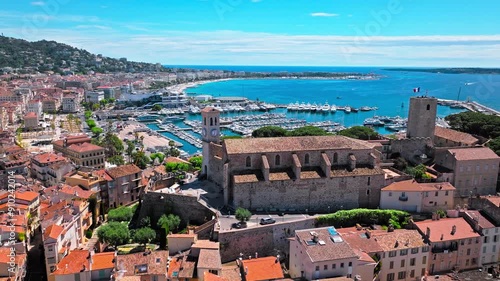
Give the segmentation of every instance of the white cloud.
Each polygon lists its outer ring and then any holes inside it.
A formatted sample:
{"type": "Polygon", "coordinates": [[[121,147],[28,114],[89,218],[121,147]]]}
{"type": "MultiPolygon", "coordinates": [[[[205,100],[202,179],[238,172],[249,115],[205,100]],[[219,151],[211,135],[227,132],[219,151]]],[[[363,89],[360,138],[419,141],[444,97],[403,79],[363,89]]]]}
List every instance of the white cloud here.
{"type": "MultiPolygon", "coordinates": [[[[406,36],[342,36],[294,35],[248,32],[226,30],[193,32],[185,31],[152,31],[145,33],[124,34],[117,29],[101,29],[89,23],[88,28],[73,29],[70,33],[67,29],[42,29],[33,33],[23,34],[19,28],[3,30],[6,36],[24,37],[29,40],[49,39],[65,43],[97,53],[113,57],[126,57],[132,60],[173,64],[206,64],[283,65],[366,65],[391,66],[403,65],[410,66],[487,66],[496,67],[495,63],[500,61],[500,35],[406,36]]],[[[131,27],[120,27],[126,30],[131,27]]]]}
{"type": "Polygon", "coordinates": [[[111,30],[112,28],[108,26],[98,25],[78,25],[74,27],[78,29],[89,29],[106,30],[111,30]]]}
{"type": "Polygon", "coordinates": [[[45,2],[41,1],[35,1],[30,3],[32,4],[30,5],[37,6],[44,6],[45,4],[45,2]]]}
{"type": "Polygon", "coordinates": [[[309,14],[313,17],[335,17],[339,16],[339,14],[331,13],[320,12],[317,12],[309,14]]]}

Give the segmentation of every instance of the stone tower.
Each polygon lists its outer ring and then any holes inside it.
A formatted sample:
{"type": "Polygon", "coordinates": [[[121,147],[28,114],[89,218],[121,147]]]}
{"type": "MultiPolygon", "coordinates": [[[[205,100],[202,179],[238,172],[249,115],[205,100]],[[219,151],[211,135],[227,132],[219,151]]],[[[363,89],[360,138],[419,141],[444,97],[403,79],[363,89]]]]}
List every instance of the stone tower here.
{"type": "Polygon", "coordinates": [[[202,174],[207,176],[209,178],[211,171],[210,164],[210,160],[213,156],[210,147],[210,143],[220,143],[220,111],[212,107],[206,107],[201,110],[202,120],[202,154],[203,158],[202,167],[202,174]]]}
{"type": "Polygon", "coordinates": [[[436,121],[437,111],[437,99],[432,97],[427,97],[423,96],[421,97],[411,97],[410,100],[407,128],[407,138],[421,137],[434,139],[434,134],[436,121]]]}

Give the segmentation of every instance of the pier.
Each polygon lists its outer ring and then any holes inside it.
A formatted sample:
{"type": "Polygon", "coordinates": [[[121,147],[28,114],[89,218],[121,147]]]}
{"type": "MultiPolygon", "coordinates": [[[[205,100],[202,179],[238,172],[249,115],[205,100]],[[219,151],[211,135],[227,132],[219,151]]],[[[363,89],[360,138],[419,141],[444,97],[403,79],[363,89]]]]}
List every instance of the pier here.
{"type": "Polygon", "coordinates": [[[459,101],[443,99],[438,99],[438,104],[444,106],[449,106],[453,108],[461,108],[466,109],[473,112],[478,112],[486,114],[500,116],[500,111],[491,108],[474,101],[459,101]]]}

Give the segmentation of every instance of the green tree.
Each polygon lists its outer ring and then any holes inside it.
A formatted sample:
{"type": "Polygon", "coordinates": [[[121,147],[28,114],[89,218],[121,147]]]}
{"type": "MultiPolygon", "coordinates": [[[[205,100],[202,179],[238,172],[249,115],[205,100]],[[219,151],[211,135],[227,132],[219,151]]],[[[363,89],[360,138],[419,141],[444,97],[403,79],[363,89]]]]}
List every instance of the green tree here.
{"type": "Polygon", "coordinates": [[[135,150],[135,145],[133,141],[127,140],[126,142],[127,146],[126,150],[126,154],[128,157],[129,158],[128,161],[130,163],[134,152],[135,150]]]}
{"type": "Polygon", "coordinates": [[[119,165],[124,165],[125,163],[125,161],[122,155],[117,155],[113,156],[107,159],[108,162],[112,164],[119,165]]]}
{"type": "Polygon", "coordinates": [[[426,172],[427,170],[426,166],[422,164],[417,165],[419,166],[413,167],[408,167],[405,172],[413,177],[418,180],[421,179],[428,179],[430,178],[427,174],[426,172]]]}
{"type": "Polygon", "coordinates": [[[183,172],[188,171],[190,167],[189,165],[185,163],[174,162],[170,162],[165,164],[167,172],[183,172]]]}
{"type": "Polygon", "coordinates": [[[330,134],[323,129],[318,127],[312,126],[303,126],[305,127],[298,128],[294,130],[287,133],[287,136],[323,136],[328,135],[330,134]]]}
{"type": "Polygon", "coordinates": [[[202,156],[194,156],[189,159],[189,162],[192,164],[193,168],[197,169],[201,169],[203,158],[202,156]]]}
{"type": "Polygon", "coordinates": [[[164,229],[167,235],[170,231],[174,232],[173,231],[177,230],[179,226],[181,221],[180,217],[176,215],[170,214],[169,215],[163,214],[158,221],[157,224],[158,227],[164,229]]]}
{"type": "Polygon", "coordinates": [[[261,128],[257,129],[252,132],[252,137],[258,138],[269,137],[283,137],[287,135],[288,131],[280,127],[276,126],[266,126],[261,128]]]}
{"type": "Polygon", "coordinates": [[[485,138],[495,138],[500,136],[500,116],[483,114],[483,113],[467,111],[445,117],[445,120],[448,121],[452,129],[453,129],[471,134],[481,136],[485,138]]]}
{"type": "Polygon", "coordinates": [[[130,236],[130,232],[126,224],[118,222],[111,222],[105,225],[104,225],[99,228],[97,233],[99,241],[107,243],[116,247],[117,246],[122,245],[128,243],[130,236]]]}
{"type": "Polygon", "coordinates": [[[91,131],[95,136],[98,136],[103,133],[103,129],[98,127],[93,127],[92,126],[91,131]]]}
{"type": "Polygon", "coordinates": [[[133,154],[132,156],[134,164],[140,168],[141,169],[145,169],[147,166],[151,161],[151,159],[142,151],[138,151],[134,153],[133,154]]]}
{"type": "Polygon", "coordinates": [[[241,222],[245,222],[249,220],[251,216],[252,215],[250,211],[244,208],[239,207],[235,212],[235,218],[241,222]]]}
{"type": "Polygon", "coordinates": [[[88,110],[84,112],[84,115],[86,120],[91,118],[93,113],[91,112],[93,111],[88,110]]]}
{"type": "Polygon", "coordinates": [[[152,108],[151,110],[154,111],[160,111],[162,108],[162,106],[158,104],[155,104],[152,108]]]}
{"type": "Polygon", "coordinates": [[[154,162],[157,157],[160,164],[161,163],[162,163],[165,158],[165,154],[164,154],[160,152],[156,152],[158,153],[154,153],[150,154],[150,160],[154,162]]]}
{"type": "Polygon", "coordinates": [[[489,148],[493,150],[496,154],[500,156],[500,137],[496,137],[488,142],[487,145],[489,148]]]}
{"type": "Polygon", "coordinates": [[[113,157],[119,155],[121,155],[124,150],[124,146],[122,141],[117,135],[112,133],[108,130],[104,137],[100,142],[99,145],[105,148],[105,154],[107,158],[113,157]]]}
{"type": "Polygon", "coordinates": [[[94,103],[93,105],[92,103],[91,109],[94,111],[96,111],[100,109],[100,105],[96,103],[94,103]]]}
{"type": "Polygon", "coordinates": [[[123,206],[118,208],[109,210],[108,215],[107,217],[108,221],[127,222],[129,222],[132,218],[133,214],[133,210],[132,209],[128,207],[123,206]]]}
{"type": "Polygon", "coordinates": [[[142,244],[145,246],[154,239],[155,239],[156,235],[156,233],[152,228],[148,227],[144,227],[135,231],[132,240],[137,243],[142,244]]]}
{"type": "Polygon", "coordinates": [[[399,169],[397,170],[403,171],[407,168],[408,164],[406,160],[404,158],[400,157],[399,157],[394,160],[394,168],[399,169]]]}
{"type": "Polygon", "coordinates": [[[363,126],[355,126],[342,130],[337,133],[340,135],[357,139],[365,140],[369,140],[378,139],[379,135],[378,133],[371,128],[363,126]]]}
{"type": "Polygon", "coordinates": [[[91,129],[97,126],[95,121],[92,119],[88,119],[86,122],[89,128],[91,129]]]}

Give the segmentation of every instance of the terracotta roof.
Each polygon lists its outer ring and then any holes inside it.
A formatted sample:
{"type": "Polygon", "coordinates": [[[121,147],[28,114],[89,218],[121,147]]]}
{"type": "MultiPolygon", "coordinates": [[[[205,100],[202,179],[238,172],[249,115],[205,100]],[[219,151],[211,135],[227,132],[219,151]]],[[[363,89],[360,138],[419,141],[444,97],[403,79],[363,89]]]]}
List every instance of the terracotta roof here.
{"type": "Polygon", "coordinates": [[[204,274],[204,280],[207,281],[230,281],[230,280],[225,278],[211,273],[207,271],[205,271],[204,274]]]}
{"type": "Polygon", "coordinates": [[[198,259],[198,263],[197,267],[199,268],[214,269],[221,269],[222,267],[220,254],[218,250],[202,249],[201,248],[200,253],[198,259]]]}
{"type": "Polygon", "coordinates": [[[61,193],[63,193],[75,196],[76,197],[85,199],[89,199],[93,194],[98,193],[97,191],[93,191],[82,189],[81,187],[77,186],[72,186],[64,184],[62,187],[59,191],[61,193]]]}
{"type": "Polygon", "coordinates": [[[333,260],[353,258],[357,259],[358,257],[348,243],[342,239],[338,242],[333,242],[331,238],[330,231],[335,229],[332,227],[326,227],[322,228],[319,228],[296,231],[296,239],[300,239],[304,249],[307,253],[312,263],[313,262],[331,261],[333,260]],[[309,243],[313,238],[311,232],[315,232],[318,236],[318,240],[323,242],[309,243]]]}
{"type": "Polygon", "coordinates": [[[66,149],[71,150],[79,153],[86,152],[101,150],[104,150],[104,148],[90,143],[85,142],[85,143],[72,144],[66,149]]]}
{"type": "MultiPolygon", "coordinates": [[[[5,264],[10,262],[10,258],[9,256],[11,247],[0,247],[0,264],[5,264]]],[[[22,254],[16,253],[15,259],[15,263],[19,266],[23,266],[21,265],[24,264],[26,258],[26,254],[22,254]]]]}
{"type": "Polygon", "coordinates": [[[226,280],[234,281],[238,281],[242,280],[241,278],[240,271],[239,267],[233,263],[233,265],[225,265],[222,267],[221,274],[222,277],[228,279],[226,280]]]}
{"type": "Polygon", "coordinates": [[[92,174],[96,175],[102,178],[107,181],[111,181],[113,180],[106,171],[105,169],[100,169],[102,170],[97,170],[92,172],[92,174]]]}
{"type": "Polygon", "coordinates": [[[224,145],[228,154],[246,154],[267,153],[280,152],[303,151],[333,150],[338,149],[357,150],[372,149],[374,145],[362,140],[358,140],[342,136],[308,136],[304,137],[260,138],[226,139],[224,145]]]}
{"type": "Polygon", "coordinates": [[[413,180],[404,180],[406,181],[395,182],[386,187],[382,188],[382,191],[395,191],[416,192],[437,191],[441,190],[446,191],[453,191],[457,189],[449,182],[431,183],[419,183],[413,180]]]}
{"type": "Polygon", "coordinates": [[[218,250],[219,250],[220,246],[220,242],[216,242],[208,240],[198,240],[193,244],[192,244],[191,248],[207,249],[218,250]]]}
{"type": "Polygon", "coordinates": [[[384,251],[389,251],[414,248],[426,246],[420,233],[416,230],[407,230],[397,229],[392,232],[376,233],[373,234],[373,237],[377,239],[377,242],[384,251]]]}
{"type": "Polygon", "coordinates": [[[115,252],[104,252],[102,253],[97,253],[92,256],[92,270],[95,270],[110,269],[114,268],[114,263],[113,261],[115,252]]]}
{"type": "Polygon", "coordinates": [[[140,168],[133,164],[128,164],[130,165],[124,165],[109,169],[106,171],[111,177],[115,179],[121,177],[134,174],[136,173],[140,173],[142,171],[140,168]]]}
{"type": "Polygon", "coordinates": [[[57,268],[52,274],[55,275],[63,275],[79,273],[84,269],[89,270],[89,262],[88,258],[90,254],[88,250],[73,250],[58,263],[57,268]]]}
{"type": "Polygon", "coordinates": [[[473,145],[479,141],[478,139],[469,134],[461,132],[452,129],[444,128],[436,125],[435,130],[435,136],[446,139],[451,140],[455,142],[460,142],[460,143],[469,145],[473,145]]]}
{"type": "Polygon", "coordinates": [[[476,210],[469,210],[465,211],[465,214],[473,220],[477,220],[479,226],[484,229],[489,228],[495,228],[495,225],[489,220],[480,213],[480,211],[476,210]]]}
{"type": "Polygon", "coordinates": [[[171,156],[167,157],[164,161],[167,163],[182,163],[191,165],[192,164],[188,161],[186,161],[182,159],[177,157],[172,157],[171,156]]]}
{"type": "Polygon", "coordinates": [[[449,152],[453,155],[454,155],[455,159],[459,161],[476,160],[496,159],[500,159],[500,157],[494,152],[489,148],[485,147],[471,147],[469,148],[460,148],[448,149],[449,152]]]}
{"type": "Polygon", "coordinates": [[[37,114],[34,112],[28,112],[25,116],[25,118],[37,118],[37,114]]]}
{"type": "Polygon", "coordinates": [[[153,251],[148,254],[144,255],[144,252],[137,253],[124,255],[118,255],[116,259],[116,268],[125,270],[125,276],[140,275],[165,275],[167,266],[168,251],[153,251]],[[141,273],[137,271],[142,265],[146,265],[146,273],[141,273]]]}
{"type": "Polygon", "coordinates": [[[262,257],[264,258],[259,258],[247,260],[242,260],[243,267],[249,271],[246,276],[246,280],[249,281],[270,280],[275,279],[284,278],[284,275],[281,266],[280,262],[276,262],[276,257],[262,257]]]}
{"type": "Polygon", "coordinates": [[[207,113],[212,112],[219,112],[219,110],[213,107],[208,107],[208,106],[204,108],[200,111],[203,112],[207,113]]]}
{"type": "Polygon", "coordinates": [[[64,230],[65,229],[61,226],[53,224],[46,228],[43,237],[44,235],[44,240],[46,240],[50,238],[57,240],[58,238],[64,230]]]}
{"type": "Polygon", "coordinates": [[[446,219],[434,220],[429,220],[418,222],[416,224],[420,231],[425,234],[428,227],[430,230],[430,241],[435,242],[455,240],[479,237],[480,235],[474,231],[470,225],[462,218],[444,218],[446,219]],[[454,234],[452,234],[452,230],[453,226],[456,226],[456,230],[454,234]]]}
{"type": "MultiPolygon", "coordinates": [[[[383,252],[382,247],[378,243],[372,236],[368,237],[366,235],[366,230],[357,230],[354,226],[349,228],[339,228],[338,231],[343,239],[356,251],[366,252],[370,254],[381,252],[383,252]]],[[[371,230],[370,233],[374,233],[371,230]]]]}
{"type": "Polygon", "coordinates": [[[33,157],[33,161],[34,160],[42,164],[51,163],[58,161],[64,161],[68,160],[64,157],[53,153],[41,153],[43,154],[38,154],[33,157]]]}
{"type": "Polygon", "coordinates": [[[494,205],[500,208],[500,196],[485,196],[481,198],[484,198],[494,205]]]}
{"type": "Polygon", "coordinates": [[[39,197],[39,193],[31,191],[17,191],[15,194],[16,198],[21,200],[31,202],[35,200],[39,197]]]}

